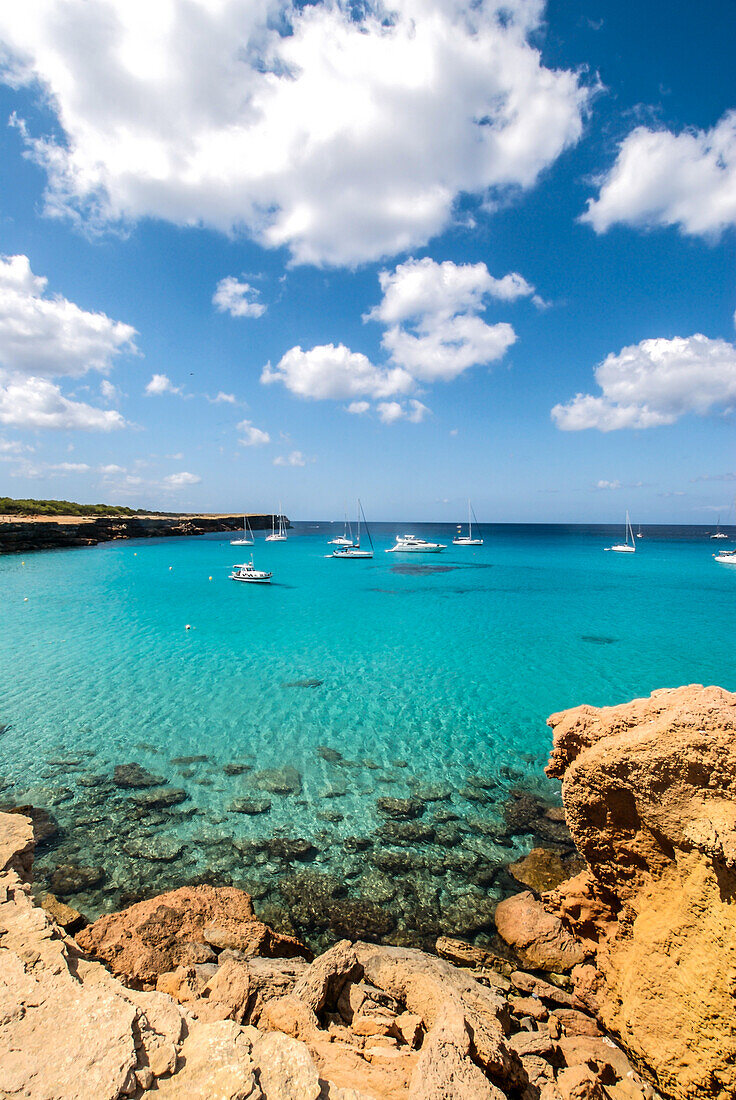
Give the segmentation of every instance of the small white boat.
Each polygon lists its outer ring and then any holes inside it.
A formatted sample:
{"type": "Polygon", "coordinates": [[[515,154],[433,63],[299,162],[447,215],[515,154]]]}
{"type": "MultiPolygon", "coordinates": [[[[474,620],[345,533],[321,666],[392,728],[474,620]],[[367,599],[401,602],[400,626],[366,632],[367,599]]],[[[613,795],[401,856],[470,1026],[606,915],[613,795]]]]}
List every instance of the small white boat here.
{"type": "Polygon", "coordinates": [[[720,540],[724,540],[728,538],[728,536],[720,530],[720,515],[718,516],[717,527],[716,532],[710,535],[710,538],[714,540],[716,539],[720,540]]]}
{"type": "Polygon", "coordinates": [[[328,541],[328,545],[331,545],[345,547],[350,547],[354,545],[354,541],[352,537],[352,532],[346,513],[344,523],[344,530],[343,535],[338,535],[328,541]]]}
{"type": "Polygon", "coordinates": [[[281,503],[279,503],[279,513],[277,517],[272,514],[272,530],[270,535],[267,535],[265,541],[271,542],[276,541],[286,541],[287,537],[286,528],[283,515],[281,513],[281,503]],[[278,518],[278,523],[275,522],[278,518]]]}
{"type": "Polygon", "coordinates": [[[430,542],[411,534],[401,536],[397,536],[395,546],[386,550],[385,552],[414,553],[436,553],[440,552],[446,548],[445,544],[430,542]]]}
{"type": "Polygon", "coordinates": [[[718,563],[736,566],[736,548],[734,549],[725,549],[718,553],[713,555],[714,560],[718,563]]]}
{"type": "Polygon", "coordinates": [[[638,530],[636,536],[639,540],[643,537],[641,529],[641,525],[639,525],[638,530]]]}
{"type": "Polygon", "coordinates": [[[363,559],[368,559],[373,558],[374,552],[372,541],[360,500],[357,501],[357,519],[356,530],[357,532],[355,542],[344,545],[332,552],[332,556],[336,558],[363,559]],[[360,542],[361,514],[370,546],[370,549],[361,548],[360,542]]]}
{"type": "Polygon", "coordinates": [[[453,539],[453,545],[460,546],[478,546],[483,545],[483,538],[473,538],[472,527],[472,519],[475,518],[477,527],[477,519],[472,508],[471,502],[469,498],[468,503],[468,533],[466,537],[461,534],[461,525],[457,527],[457,534],[453,539]]]}
{"type": "Polygon", "coordinates": [[[230,541],[230,545],[236,546],[245,545],[254,545],[254,537],[247,516],[244,516],[243,531],[243,537],[236,539],[230,541]]]}
{"type": "Polygon", "coordinates": [[[233,566],[233,570],[230,575],[230,579],[247,583],[264,584],[270,583],[272,578],[272,572],[256,570],[251,556],[250,562],[233,566]]]}
{"type": "Polygon", "coordinates": [[[608,551],[612,551],[620,553],[634,553],[636,549],[633,532],[630,521],[628,509],[627,509],[625,523],[625,542],[622,544],[617,544],[604,548],[608,551]],[[629,543],[629,537],[631,540],[629,543]]]}

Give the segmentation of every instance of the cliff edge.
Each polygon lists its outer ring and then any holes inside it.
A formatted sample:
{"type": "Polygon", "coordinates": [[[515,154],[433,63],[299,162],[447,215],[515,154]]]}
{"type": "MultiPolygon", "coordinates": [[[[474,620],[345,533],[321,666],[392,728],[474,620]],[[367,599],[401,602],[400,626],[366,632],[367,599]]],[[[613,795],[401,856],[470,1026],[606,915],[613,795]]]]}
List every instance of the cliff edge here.
{"type": "Polygon", "coordinates": [[[655,692],[648,698],[608,708],[578,707],[549,717],[555,740],[547,773],[560,778],[567,823],[588,869],[541,897],[546,910],[574,932],[593,961],[572,970],[576,991],[664,1093],[682,1100],[736,1096],[736,1028],[734,1024],[734,997],[736,993],[736,695],[716,687],[690,686],[655,692]]]}

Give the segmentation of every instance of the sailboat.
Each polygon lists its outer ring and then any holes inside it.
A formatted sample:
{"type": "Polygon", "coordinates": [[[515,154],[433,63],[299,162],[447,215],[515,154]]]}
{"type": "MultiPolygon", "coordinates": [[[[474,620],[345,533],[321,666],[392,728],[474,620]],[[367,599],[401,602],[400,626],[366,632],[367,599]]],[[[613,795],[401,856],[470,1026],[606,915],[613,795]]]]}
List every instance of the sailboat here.
{"type": "Polygon", "coordinates": [[[604,549],[621,553],[634,553],[636,548],[628,510],[627,509],[625,520],[625,542],[622,544],[615,544],[604,549]],[[629,537],[631,540],[629,543],[629,537]]]}
{"type": "Polygon", "coordinates": [[[230,541],[230,545],[236,546],[245,545],[254,545],[254,537],[246,514],[244,515],[243,532],[243,537],[236,539],[230,541]]]}
{"type": "Polygon", "coordinates": [[[352,531],[347,516],[347,512],[345,512],[344,529],[343,535],[338,535],[328,541],[328,545],[333,545],[346,547],[353,546],[354,542],[352,536],[352,531]]]}
{"type": "Polygon", "coordinates": [[[719,514],[717,524],[717,528],[715,533],[711,534],[710,539],[727,539],[728,535],[720,531],[720,516],[719,514]]]}
{"type": "Polygon", "coordinates": [[[476,546],[483,545],[483,538],[473,538],[472,529],[472,519],[475,518],[477,527],[478,524],[469,498],[468,503],[468,533],[466,537],[461,534],[461,525],[457,527],[457,534],[453,539],[453,545],[466,546],[476,546]]]}
{"type": "Polygon", "coordinates": [[[367,559],[373,558],[374,552],[371,536],[360,500],[358,498],[357,508],[356,538],[354,544],[340,547],[336,549],[332,552],[332,556],[336,558],[367,559]],[[360,542],[361,520],[361,515],[370,547],[370,549],[361,548],[360,542]]]}
{"type": "Polygon", "coordinates": [[[272,530],[270,535],[267,535],[265,541],[286,541],[287,537],[286,528],[281,510],[282,506],[280,501],[279,506],[279,513],[277,517],[272,514],[272,530]],[[278,518],[278,524],[276,524],[276,518],[278,518]]]}
{"type": "Polygon", "coordinates": [[[640,523],[639,525],[636,537],[639,539],[643,537],[640,523]]]}

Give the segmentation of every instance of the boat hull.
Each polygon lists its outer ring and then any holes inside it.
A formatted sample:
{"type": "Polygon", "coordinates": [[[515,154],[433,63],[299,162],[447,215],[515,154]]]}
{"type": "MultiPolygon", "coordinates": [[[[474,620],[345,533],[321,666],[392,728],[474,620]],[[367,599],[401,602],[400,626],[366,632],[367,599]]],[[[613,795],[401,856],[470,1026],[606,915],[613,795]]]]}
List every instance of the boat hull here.
{"type": "Polygon", "coordinates": [[[443,545],[438,545],[434,546],[404,547],[393,547],[386,550],[387,553],[420,553],[424,554],[429,553],[438,553],[443,551],[446,547],[443,545]]]}
{"type": "Polygon", "coordinates": [[[351,550],[349,547],[341,551],[333,551],[331,556],[335,558],[348,559],[369,559],[373,558],[373,551],[351,550]]]}
{"type": "Polygon", "coordinates": [[[606,548],[605,547],[606,551],[611,551],[619,553],[635,553],[635,547],[628,545],[621,544],[623,545],[616,545],[606,548]]]}
{"type": "Polygon", "coordinates": [[[724,552],[720,554],[713,555],[714,559],[717,563],[736,566],[736,552],[724,552]]]}
{"type": "Polygon", "coordinates": [[[237,539],[230,541],[230,545],[235,546],[249,546],[254,545],[254,540],[248,539],[237,539]]]}
{"type": "Polygon", "coordinates": [[[266,536],[265,540],[266,542],[281,541],[287,541],[287,537],[285,535],[281,535],[275,534],[277,535],[270,535],[266,536]]]}
{"type": "Polygon", "coordinates": [[[272,573],[261,577],[251,576],[241,576],[231,575],[230,578],[235,581],[252,584],[271,584],[272,573]]]}
{"type": "Polygon", "coordinates": [[[483,545],[484,539],[457,538],[452,539],[453,545],[460,546],[478,546],[483,545]]]}

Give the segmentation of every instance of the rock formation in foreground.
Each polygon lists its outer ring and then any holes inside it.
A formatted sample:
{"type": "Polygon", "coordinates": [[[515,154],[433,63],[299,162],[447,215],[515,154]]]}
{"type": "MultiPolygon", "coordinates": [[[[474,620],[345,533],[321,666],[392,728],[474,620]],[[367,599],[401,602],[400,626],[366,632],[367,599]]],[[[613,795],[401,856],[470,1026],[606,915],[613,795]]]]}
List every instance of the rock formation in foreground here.
{"type": "Polygon", "coordinates": [[[157,1096],[164,1100],[650,1100],[653,1094],[574,996],[560,985],[524,971],[484,949],[444,938],[437,942],[438,957],[416,950],[342,940],[310,964],[299,941],[277,934],[256,919],[248,895],[236,890],[200,887],[177,890],[99,920],[79,935],[88,950],[104,958],[110,969],[85,955],[46,909],[32,905],[29,883],[33,849],[33,823],[19,814],[0,814],[0,1097],[41,1100],[117,1100],[125,1096],[157,1096]],[[115,974],[122,974],[138,988],[128,988],[115,974]]]}
{"type": "Polygon", "coordinates": [[[736,1097],[736,1031],[734,1017],[736,982],[736,696],[719,688],[690,685],[610,708],[578,707],[550,717],[555,742],[547,772],[562,779],[567,824],[588,869],[536,900],[530,892],[499,905],[499,931],[525,955],[527,965],[563,964],[567,951],[577,994],[666,1095],[683,1100],[736,1097]]]}

